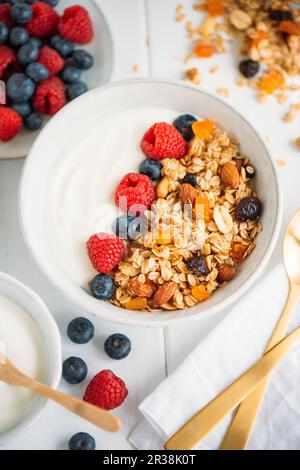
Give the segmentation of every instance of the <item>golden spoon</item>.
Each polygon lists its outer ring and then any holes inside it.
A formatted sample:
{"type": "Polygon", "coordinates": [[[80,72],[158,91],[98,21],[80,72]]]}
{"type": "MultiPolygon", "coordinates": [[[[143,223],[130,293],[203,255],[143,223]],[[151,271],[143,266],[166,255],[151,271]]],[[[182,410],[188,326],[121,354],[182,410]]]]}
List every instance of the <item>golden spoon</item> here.
{"type": "MultiPolygon", "coordinates": [[[[283,244],[283,255],[284,263],[289,282],[289,293],[287,302],[285,307],[274,330],[266,349],[268,351],[285,336],[295,306],[300,296],[300,210],[299,208],[291,220],[285,234],[283,244]]],[[[247,445],[269,381],[269,377],[267,377],[240,405],[231,423],[221,444],[220,449],[225,450],[236,450],[245,449],[247,445]]]]}
{"type": "Polygon", "coordinates": [[[98,427],[110,432],[117,432],[121,427],[121,422],[117,417],[105,410],[78,399],[58,391],[29,377],[16,368],[13,363],[8,360],[4,355],[0,353],[0,380],[8,384],[22,387],[30,389],[36,393],[52,400],[98,427]]]}

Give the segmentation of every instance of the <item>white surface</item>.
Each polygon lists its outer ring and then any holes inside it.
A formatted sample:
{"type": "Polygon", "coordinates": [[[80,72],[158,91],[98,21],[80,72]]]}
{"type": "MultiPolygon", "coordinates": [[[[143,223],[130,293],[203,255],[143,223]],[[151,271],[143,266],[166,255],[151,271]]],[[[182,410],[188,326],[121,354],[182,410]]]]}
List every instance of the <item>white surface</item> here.
{"type": "MultiPolygon", "coordinates": [[[[16,193],[23,161],[0,161],[0,268],[17,276],[36,290],[46,302],[61,327],[64,357],[71,355],[80,355],[89,363],[89,377],[103,368],[110,368],[128,382],[129,396],[124,406],[116,412],[124,421],[123,431],[117,435],[110,435],[95,429],[53,404],[49,404],[45,413],[29,432],[10,445],[5,449],[63,449],[71,435],[78,431],[90,431],[96,438],[99,449],[128,449],[127,436],[141,417],[136,409],[138,404],[156,387],[165,376],[166,370],[172,371],[227,313],[221,312],[213,317],[193,324],[166,329],[126,328],[115,324],[94,319],[97,332],[97,340],[85,346],[76,346],[66,339],[65,333],[67,324],[73,317],[84,312],[79,311],[46,281],[27,254],[18,226],[16,206],[16,193]],[[103,355],[103,342],[106,335],[119,331],[129,335],[133,344],[133,350],[128,358],[116,364],[103,355]]],[[[172,78],[181,78],[184,67],[182,60],[190,43],[185,38],[184,25],[174,22],[176,0],[110,0],[98,0],[113,30],[117,63],[114,69],[113,79],[118,79],[148,75],[172,78]],[[141,68],[139,74],[131,72],[135,64],[141,68]],[[148,35],[150,47],[145,43],[148,35]]],[[[300,134],[298,120],[288,125],[283,123],[281,118],[287,106],[280,106],[271,101],[266,105],[257,104],[252,91],[232,86],[236,72],[232,55],[217,57],[222,70],[213,76],[205,71],[216,59],[200,62],[203,79],[203,87],[214,91],[216,87],[229,85],[231,92],[229,100],[246,113],[251,121],[260,127],[262,135],[271,137],[271,145],[275,158],[287,160],[286,166],[280,170],[284,189],[285,207],[284,218],[285,224],[300,203],[299,186],[300,154],[292,145],[293,140],[300,134]]],[[[80,396],[85,385],[73,388],[62,383],[61,388],[80,396]]],[[[282,249],[279,245],[268,268],[278,263],[282,249]]],[[[273,286],[269,285],[266,295],[272,296],[273,286]]],[[[258,307],[253,315],[263,314],[258,307]]],[[[183,2],[191,6],[193,0],[183,2]]]]}
{"type": "MultiPolygon", "coordinates": [[[[247,295],[230,313],[197,347],[186,359],[140,406],[144,419],[131,436],[131,440],[138,449],[163,449],[163,443],[196,413],[255,363],[261,357],[272,330],[275,326],[285,302],[288,288],[284,266],[278,265],[255,290],[256,296],[247,295]],[[271,284],[274,291],[271,299],[265,295],[271,284]],[[258,304],[260,308],[260,313],[257,308],[258,304]]],[[[299,449],[300,443],[299,412],[299,386],[300,382],[299,355],[299,341],[280,364],[272,376],[271,384],[267,392],[247,449],[284,450],[292,450],[299,449]]],[[[218,449],[230,419],[229,415],[221,424],[196,447],[198,450],[209,449],[218,449]]],[[[297,308],[294,315],[293,328],[299,321],[300,309],[297,308]]]]}
{"type": "Polygon", "coordinates": [[[204,318],[229,305],[245,292],[253,283],[269,259],[277,242],[282,213],[282,201],[277,169],[262,139],[241,115],[218,98],[181,82],[156,79],[139,79],[134,81],[118,82],[90,92],[65,108],[53,119],[37,139],[27,159],[20,187],[20,211],[22,227],[27,245],[40,266],[58,288],[85,310],[100,317],[135,326],[169,326],[193,321],[195,317],[204,318]],[[97,231],[111,231],[112,224],[117,215],[113,194],[118,183],[125,174],[131,171],[137,171],[139,163],[144,157],[139,144],[144,133],[153,122],[167,121],[172,123],[176,116],[187,111],[196,116],[199,109],[205,109],[204,116],[215,121],[222,127],[226,122],[226,129],[233,138],[240,142],[240,151],[249,157],[257,172],[255,187],[264,207],[261,219],[264,230],[257,238],[255,251],[240,267],[238,276],[222,289],[217,290],[211,298],[188,309],[176,310],[167,314],[163,311],[153,313],[128,311],[117,307],[107,302],[101,303],[90,295],[88,283],[95,274],[87,255],[85,245],[89,237],[97,231]],[[83,125],[79,118],[82,114],[87,116],[83,125]],[[103,116],[100,110],[105,110],[103,116]]]}

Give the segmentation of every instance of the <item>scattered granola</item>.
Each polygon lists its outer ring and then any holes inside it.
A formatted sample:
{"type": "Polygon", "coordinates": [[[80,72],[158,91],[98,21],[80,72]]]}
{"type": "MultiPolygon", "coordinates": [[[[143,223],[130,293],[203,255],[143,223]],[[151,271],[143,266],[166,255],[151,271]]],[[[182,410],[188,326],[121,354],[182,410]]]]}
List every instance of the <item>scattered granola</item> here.
{"type": "Polygon", "coordinates": [[[216,91],[218,91],[216,92],[223,96],[227,98],[228,96],[229,98],[229,90],[228,88],[220,87],[219,89],[218,87],[216,91]]]}
{"type": "Polygon", "coordinates": [[[296,137],[295,143],[296,147],[300,150],[300,137],[298,137],[297,139],[296,137]]]}

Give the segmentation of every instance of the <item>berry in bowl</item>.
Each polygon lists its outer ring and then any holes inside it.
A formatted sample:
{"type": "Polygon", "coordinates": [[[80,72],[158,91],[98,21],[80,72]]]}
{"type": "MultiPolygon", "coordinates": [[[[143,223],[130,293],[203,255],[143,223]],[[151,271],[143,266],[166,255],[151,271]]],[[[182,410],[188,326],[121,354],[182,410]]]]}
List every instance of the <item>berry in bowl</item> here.
{"type": "Polygon", "coordinates": [[[276,243],[281,219],[281,195],[276,168],[263,141],[247,121],[239,113],[216,97],[181,83],[158,80],[140,80],[110,85],[88,93],[57,115],[38,138],[25,165],[20,191],[20,212],[25,238],[35,258],[51,280],[83,308],[96,315],[123,323],[156,326],[173,324],[198,318],[226,307],[244,293],[264,267],[276,243]],[[44,157],[42,166],[37,157],[42,153],[44,157]]]}
{"type": "Polygon", "coordinates": [[[5,84],[6,101],[0,108],[0,158],[13,158],[25,156],[38,132],[49,119],[65,105],[90,89],[108,81],[111,73],[113,55],[111,38],[107,24],[98,7],[88,0],[76,4],[70,0],[52,1],[0,2],[0,78],[5,84]]]}

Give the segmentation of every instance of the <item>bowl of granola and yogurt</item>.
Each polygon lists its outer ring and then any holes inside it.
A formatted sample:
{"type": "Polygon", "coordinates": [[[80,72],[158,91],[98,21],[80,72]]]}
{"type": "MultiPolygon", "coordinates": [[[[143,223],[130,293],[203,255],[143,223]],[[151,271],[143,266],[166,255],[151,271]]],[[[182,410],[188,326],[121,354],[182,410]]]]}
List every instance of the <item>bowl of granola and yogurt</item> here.
{"type": "Polygon", "coordinates": [[[81,307],[97,316],[127,324],[151,326],[176,324],[209,315],[231,304],[251,286],[268,261],[278,238],[282,212],[282,199],[277,171],[266,144],[245,117],[219,98],[192,86],[175,81],[142,79],[111,84],[92,91],[70,104],[55,116],[38,137],[26,161],[20,186],[20,216],[25,240],[39,266],[52,282],[81,307]]]}

